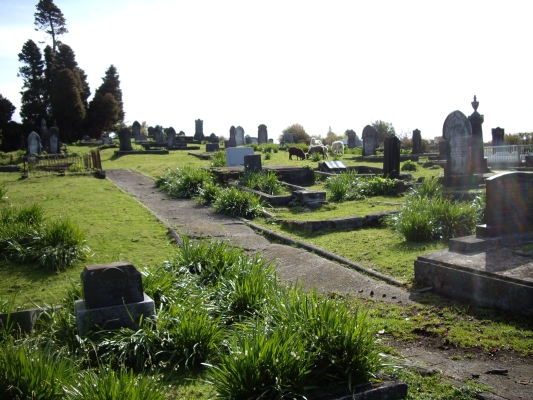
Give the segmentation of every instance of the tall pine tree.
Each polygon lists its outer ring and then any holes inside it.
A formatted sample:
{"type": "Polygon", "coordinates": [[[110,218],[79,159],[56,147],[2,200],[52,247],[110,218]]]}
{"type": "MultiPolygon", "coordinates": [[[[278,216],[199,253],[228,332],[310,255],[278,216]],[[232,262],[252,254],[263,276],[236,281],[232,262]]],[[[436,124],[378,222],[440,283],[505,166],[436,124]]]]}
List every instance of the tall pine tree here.
{"type": "Polygon", "coordinates": [[[20,67],[17,75],[23,79],[23,91],[20,92],[21,96],[21,105],[20,114],[23,122],[37,126],[40,126],[40,119],[47,116],[45,97],[45,90],[43,78],[44,65],[39,47],[32,40],[28,40],[23,46],[21,53],[18,54],[19,59],[24,65],[20,67]]]}
{"type": "MultiPolygon", "coordinates": [[[[108,94],[115,98],[117,111],[115,115],[114,106],[112,112],[110,111],[107,116],[105,125],[100,129],[105,130],[117,130],[120,125],[124,121],[125,113],[123,108],[122,95],[122,91],[120,88],[120,81],[116,66],[112,65],[106,70],[105,75],[102,79],[102,85],[96,90],[94,99],[91,102],[89,109],[91,108],[101,110],[104,102],[111,105],[112,101],[104,98],[108,94]]],[[[97,112],[91,113],[90,111],[89,115],[101,114],[100,112],[96,113],[97,112]]]]}
{"type": "Polygon", "coordinates": [[[54,4],[53,0],[40,0],[36,7],[38,11],[34,14],[35,20],[36,31],[42,31],[51,36],[53,44],[52,49],[55,53],[59,44],[58,36],[68,33],[66,26],[66,20],[61,10],[54,4]]]}
{"type": "Polygon", "coordinates": [[[60,136],[62,141],[69,143],[78,140],[83,136],[82,131],[83,122],[86,114],[86,109],[83,103],[78,86],[78,80],[72,70],[65,68],[57,72],[54,79],[51,96],[53,111],[53,115],[60,129],[60,136]]]}

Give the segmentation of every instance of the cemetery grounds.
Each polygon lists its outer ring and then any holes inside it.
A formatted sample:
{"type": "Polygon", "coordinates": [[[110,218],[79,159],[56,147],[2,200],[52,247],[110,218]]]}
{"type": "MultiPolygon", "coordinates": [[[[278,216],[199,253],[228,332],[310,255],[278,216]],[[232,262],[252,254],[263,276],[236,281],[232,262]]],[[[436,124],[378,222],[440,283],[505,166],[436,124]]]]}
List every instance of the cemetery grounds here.
{"type": "MultiPolygon", "coordinates": [[[[171,257],[175,245],[162,224],[146,209],[106,180],[99,180],[83,175],[41,177],[19,180],[19,174],[0,174],[0,184],[6,183],[8,201],[14,204],[42,203],[47,217],[67,217],[75,221],[86,234],[91,253],[87,263],[80,262],[63,272],[53,273],[41,270],[30,264],[0,262],[0,300],[9,300],[14,307],[30,308],[35,305],[53,304],[64,295],[65,288],[73,283],[79,283],[79,275],[85,264],[94,264],[128,260],[141,269],[150,269],[171,257]]],[[[420,296],[415,305],[388,305],[375,298],[332,294],[354,304],[364,304],[372,318],[377,337],[383,342],[385,352],[392,358],[404,349],[420,347],[439,353],[460,369],[462,360],[477,361],[481,363],[502,360],[512,364],[514,358],[533,366],[533,323],[526,318],[492,310],[474,308],[427,293],[420,296]]],[[[253,220],[256,224],[341,255],[353,261],[404,282],[405,289],[415,291],[420,288],[413,287],[413,263],[418,255],[444,249],[447,245],[441,242],[407,243],[396,233],[385,227],[362,229],[358,231],[334,231],[307,233],[284,228],[277,218],[260,218],[253,220]]],[[[459,382],[430,368],[426,371],[415,368],[407,368],[396,372],[397,376],[407,381],[410,386],[409,398],[469,398],[470,388],[487,389],[477,382],[473,373],[471,380],[459,382]],[[458,391],[457,387],[465,387],[465,391],[458,391]]],[[[155,178],[164,173],[166,169],[185,166],[203,168],[209,166],[209,161],[199,159],[184,152],[172,152],[168,156],[134,155],[115,157],[112,149],[101,150],[103,169],[127,168],[155,178]]],[[[195,375],[185,386],[179,383],[184,376],[181,372],[170,378],[169,394],[175,398],[206,398],[213,394],[210,386],[202,383],[202,376],[195,375]]],[[[352,212],[346,210],[359,207],[356,201],[341,205],[331,204],[323,210],[302,214],[302,220],[329,212],[333,218],[352,212]]],[[[272,153],[270,160],[262,159],[263,165],[317,166],[313,161],[289,161],[286,152],[272,153]]],[[[389,206],[385,203],[402,203],[402,198],[367,199],[357,212],[366,213],[371,210],[384,210],[389,206]]],[[[420,170],[412,173],[414,178],[434,176],[443,170],[420,170]]],[[[278,210],[278,218],[301,217],[290,210],[278,210]]],[[[351,160],[352,154],[346,154],[341,158],[348,165],[365,165],[351,160]]],[[[69,149],[80,153],[89,149],[75,146],[69,149]]],[[[529,387],[533,386],[533,377],[529,387]]]]}

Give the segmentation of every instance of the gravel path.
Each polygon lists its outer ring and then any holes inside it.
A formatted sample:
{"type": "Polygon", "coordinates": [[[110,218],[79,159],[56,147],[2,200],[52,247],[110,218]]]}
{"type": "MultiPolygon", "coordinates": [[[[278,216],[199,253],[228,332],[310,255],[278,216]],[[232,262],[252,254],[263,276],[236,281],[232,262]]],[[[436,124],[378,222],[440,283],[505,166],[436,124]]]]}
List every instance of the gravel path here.
{"type": "MultiPolygon", "coordinates": [[[[245,221],[216,213],[209,208],[185,199],[170,199],[155,187],[153,179],[129,170],[106,170],[106,177],[122,190],[131,195],[147,208],[174,233],[176,240],[180,240],[180,235],[185,235],[191,238],[205,238],[209,240],[226,240],[245,249],[248,253],[259,253],[266,259],[273,262],[277,269],[279,278],[287,282],[300,282],[306,288],[313,288],[322,293],[348,293],[360,298],[405,305],[414,303],[420,295],[372,278],[300,248],[271,242],[248,226],[245,221]]],[[[416,365],[422,372],[426,368],[439,370],[449,377],[453,384],[460,385],[465,379],[473,379],[491,387],[496,395],[486,394],[479,398],[494,399],[533,399],[533,360],[516,357],[500,357],[488,358],[483,355],[474,359],[452,360],[452,356],[463,352],[452,349],[440,349],[436,344],[420,343],[396,343],[399,351],[405,358],[407,365],[416,365]],[[508,370],[507,374],[501,375],[484,373],[490,370],[504,370],[508,370]]]]}

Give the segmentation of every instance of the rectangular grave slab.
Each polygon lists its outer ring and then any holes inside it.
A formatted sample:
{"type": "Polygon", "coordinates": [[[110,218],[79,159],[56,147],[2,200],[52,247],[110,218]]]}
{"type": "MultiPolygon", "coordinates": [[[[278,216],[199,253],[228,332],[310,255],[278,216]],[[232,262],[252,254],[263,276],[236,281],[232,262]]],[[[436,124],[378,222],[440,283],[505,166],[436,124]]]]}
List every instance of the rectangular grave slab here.
{"type": "Polygon", "coordinates": [[[206,152],[215,152],[219,150],[219,144],[217,143],[209,143],[207,144],[206,145],[206,152]]]}
{"type": "Polygon", "coordinates": [[[142,278],[140,273],[130,262],[114,262],[114,263],[86,266],[81,275],[82,285],[86,308],[91,309],[134,303],[143,301],[144,295],[143,296],[142,278]]]}
{"type": "Polygon", "coordinates": [[[251,172],[258,172],[262,171],[261,155],[257,155],[251,154],[253,155],[245,155],[244,158],[244,166],[246,171],[251,172]]]}
{"type": "Polygon", "coordinates": [[[229,139],[231,140],[226,140],[225,143],[225,148],[230,148],[237,147],[236,140],[234,139],[229,139]]]}
{"type": "Polygon", "coordinates": [[[244,166],[244,155],[253,155],[255,150],[251,147],[237,148],[226,148],[226,167],[239,166],[244,166]]]}

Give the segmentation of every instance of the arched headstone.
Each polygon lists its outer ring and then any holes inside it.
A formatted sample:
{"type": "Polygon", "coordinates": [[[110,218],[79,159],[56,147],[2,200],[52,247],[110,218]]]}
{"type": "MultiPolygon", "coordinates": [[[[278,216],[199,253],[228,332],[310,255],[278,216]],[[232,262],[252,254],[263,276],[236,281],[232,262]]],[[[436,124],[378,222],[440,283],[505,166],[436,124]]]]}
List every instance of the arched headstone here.
{"type": "Polygon", "coordinates": [[[362,135],[363,143],[363,150],[362,155],[365,156],[376,155],[376,150],[379,145],[378,140],[378,135],[376,130],[372,126],[368,125],[363,129],[362,135]]]}
{"type": "Polygon", "coordinates": [[[244,129],[240,126],[238,126],[235,130],[235,137],[236,145],[238,146],[242,146],[245,144],[244,135],[244,129]]]}
{"type": "Polygon", "coordinates": [[[448,115],[443,126],[443,134],[446,144],[446,159],[445,176],[454,176],[465,175],[469,172],[470,164],[470,140],[472,136],[472,131],[470,123],[467,117],[460,111],[456,110],[448,115]]]}
{"type": "Polygon", "coordinates": [[[119,131],[118,135],[119,139],[119,150],[122,151],[132,151],[131,141],[131,137],[129,129],[125,128],[124,128],[119,131]]]}
{"type": "Polygon", "coordinates": [[[258,126],[258,144],[267,143],[268,143],[268,136],[267,129],[266,125],[262,124],[258,126]]]}
{"type": "Polygon", "coordinates": [[[29,135],[27,140],[28,146],[28,152],[30,155],[35,154],[41,155],[41,139],[39,135],[34,131],[32,131],[29,135]]]}
{"type": "Polygon", "coordinates": [[[422,152],[422,143],[421,134],[420,130],[416,129],[413,131],[412,138],[412,154],[421,154],[422,152]]]}

